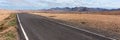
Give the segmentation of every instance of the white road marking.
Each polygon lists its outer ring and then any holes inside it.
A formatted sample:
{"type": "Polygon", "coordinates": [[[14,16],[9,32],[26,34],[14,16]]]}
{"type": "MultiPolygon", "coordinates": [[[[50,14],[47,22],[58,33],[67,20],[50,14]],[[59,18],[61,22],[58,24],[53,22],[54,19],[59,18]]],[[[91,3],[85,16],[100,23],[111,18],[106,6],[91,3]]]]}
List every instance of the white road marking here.
{"type": "Polygon", "coordinates": [[[17,13],[17,18],[22,31],[24,35],[26,40],[30,40],[29,39],[22,25],[19,17],[17,13]]]}

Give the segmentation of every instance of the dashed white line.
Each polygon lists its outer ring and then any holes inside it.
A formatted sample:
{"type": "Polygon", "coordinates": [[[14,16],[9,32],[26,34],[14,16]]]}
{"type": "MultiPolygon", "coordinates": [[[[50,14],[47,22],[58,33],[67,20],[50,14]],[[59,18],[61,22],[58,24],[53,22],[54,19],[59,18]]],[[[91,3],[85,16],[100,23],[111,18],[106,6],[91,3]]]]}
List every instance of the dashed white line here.
{"type": "Polygon", "coordinates": [[[29,39],[22,25],[19,17],[17,13],[17,18],[21,29],[24,35],[26,40],[30,40],[29,39]]]}

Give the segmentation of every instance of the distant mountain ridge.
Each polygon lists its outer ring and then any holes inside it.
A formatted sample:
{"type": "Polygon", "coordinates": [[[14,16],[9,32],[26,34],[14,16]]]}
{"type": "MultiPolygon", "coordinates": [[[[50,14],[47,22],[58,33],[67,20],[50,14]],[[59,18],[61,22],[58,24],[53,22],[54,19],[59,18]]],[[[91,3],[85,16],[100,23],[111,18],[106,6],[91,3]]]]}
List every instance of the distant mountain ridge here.
{"type": "Polygon", "coordinates": [[[56,7],[57,8],[52,8],[47,10],[54,10],[67,11],[79,11],[79,12],[83,11],[81,12],[86,11],[115,11],[113,10],[117,11],[115,10],[120,10],[120,9],[110,9],[98,8],[94,8],[82,7],[76,7],[72,8],[66,7],[62,8],[56,7]]]}

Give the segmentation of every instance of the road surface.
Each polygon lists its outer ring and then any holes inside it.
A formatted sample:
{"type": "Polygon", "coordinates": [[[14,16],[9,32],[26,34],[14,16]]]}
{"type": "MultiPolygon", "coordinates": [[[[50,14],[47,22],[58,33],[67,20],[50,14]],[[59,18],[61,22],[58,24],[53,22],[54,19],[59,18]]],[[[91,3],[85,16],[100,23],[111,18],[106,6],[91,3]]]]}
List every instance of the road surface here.
{"type": "Polygon", "coordinates": [[[61,25],[57,23],[50,21],[48,20],[50,19],[45,19],[44,17],[31,14],[21,13],[20,12],[17,16],[18,20],[18,28],[20,29],[18,29],[20,36],[20,40],[110,40],[105,38],[104,38],[92,35],[88,33],[85,33],[81,31],[77,30],[67,26],[61,25]]]}

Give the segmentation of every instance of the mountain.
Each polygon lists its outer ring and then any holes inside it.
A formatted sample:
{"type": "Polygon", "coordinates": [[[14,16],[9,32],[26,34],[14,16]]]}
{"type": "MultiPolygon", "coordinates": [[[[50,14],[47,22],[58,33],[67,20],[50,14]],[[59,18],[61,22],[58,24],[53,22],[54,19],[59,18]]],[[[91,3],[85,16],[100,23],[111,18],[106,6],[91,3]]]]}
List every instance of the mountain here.
{"type": "Polygon", "coordinates": [[[63,8],[55,7],[57,8],[52,8],[48,10],[56,10],[69,11],[81,11],[79,12],[83,11],[81,12],[86,11],[109,11],[109,9],[99,8],[94,8],[82,7],[77,7],[71,8],[67,7],[63,8]]]}

